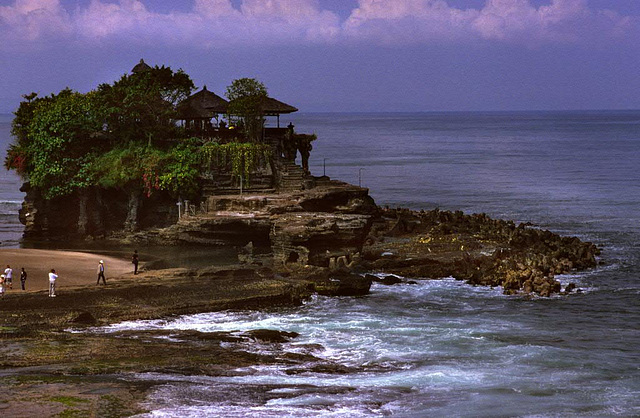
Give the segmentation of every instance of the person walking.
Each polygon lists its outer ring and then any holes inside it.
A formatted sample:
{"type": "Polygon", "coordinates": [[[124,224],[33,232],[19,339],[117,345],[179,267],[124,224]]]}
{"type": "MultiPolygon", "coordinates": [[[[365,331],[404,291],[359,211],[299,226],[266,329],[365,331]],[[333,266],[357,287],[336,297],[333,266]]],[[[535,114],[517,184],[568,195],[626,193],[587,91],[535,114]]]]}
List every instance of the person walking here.
{"type": "Polygon", "coordinates": [[[99,285],[101,277],[105,286],[106,284],[105,273],[105,269],[103,260],[100,260],[99,262],[98,271],[97,269],[98,276],[97,281],[97,285],[99,285]]]}
{"type": "Polygon", "coordinates": [[[51,269],[50,273],[49,274],[49,297],[56,297],[55,291],[56,285],[56,281],[58,277],[56,273],[55,269],[51,269]]]}
{"type": "Polygon", "coordinates": [[[9,286],[9,289],[12,289],[12,270],[9,264],[5,270],[5,277],[6,281],[9,286]]]}
{"type": "Polygon", "coordinates": [[[25,288],[25,285],[27,277],[27,273],[24,268],[23,266],[21,269],[20,276],[21,288],[24,292],[25,288]]]}
{"type": "Polygon", "coordinates": [[[0,297],[3,298],[4,298],[5,290],[5,275],[0,275],[0,297]]]}
{"type": "Polygon", "coordinates": [[[132,256],[132,262],[134,265],[134,275],[137,275],[138,273],[138,268],[139,260],[138,251],[136,250],[134,250],[134,252],[132,256]]]}

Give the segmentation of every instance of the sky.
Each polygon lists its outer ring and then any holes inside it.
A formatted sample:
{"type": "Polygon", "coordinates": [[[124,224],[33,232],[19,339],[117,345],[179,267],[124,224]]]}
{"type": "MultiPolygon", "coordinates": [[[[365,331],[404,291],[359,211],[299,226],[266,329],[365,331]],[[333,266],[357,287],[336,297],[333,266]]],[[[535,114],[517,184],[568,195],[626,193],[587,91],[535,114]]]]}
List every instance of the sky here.
{"type": "Polygon", "coordinates": [[[254,76],[266,85],[271,96],[309,112],[347,112],[640,109],[640,0],[0,0],[0,114],[14,111],[25,93],[49,94],[68,87],[84,93],[105,82],[111,83],[129,71],[142,58],[151,65],[165,65],[188,72],[199,89],[204,86],[221,95],[234,79],[254,76]]]}

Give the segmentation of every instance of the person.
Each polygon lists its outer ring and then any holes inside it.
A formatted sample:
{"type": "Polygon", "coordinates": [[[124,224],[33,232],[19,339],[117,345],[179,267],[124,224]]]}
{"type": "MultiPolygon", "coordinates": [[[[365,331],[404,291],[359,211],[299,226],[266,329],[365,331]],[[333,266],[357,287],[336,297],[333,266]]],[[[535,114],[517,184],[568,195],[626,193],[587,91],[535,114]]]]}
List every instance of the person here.
{"type": "Polygon", "coordinates": [[[20,276],[21,288],[24,292],[25,288],[25,285],[27,277],[27,273],[24,268],[23,266],[21,269],[20,276]]]}
{"type": "Polygon", "coordinates": [[[49,275],[49,297],[56,297],[55,291],[56,285],[56,281],[58,277],[56,273],[55,269],[51,269],[49,275]]]}
{"type": "Polygon", "coordinates": [[[7,267],[5,270],[5,279],[9,286],[9,289],[12,289],[12,270],[10,267],[10,265],[7,265],[7,267]]]}
{"type": "Polygon", "coordinates": [[[105,269],[103,260],[100,260],[97,272],[98,272],[97,284],[98,286],[101,278],[102,278],[104,286],[105,285],[106,285],[105,273],[105,269]]]}
{"type": "Polygon", "coordinates": [[[314,139],[308,138],[300,138],[298,146],[300,152],[302,163],[302,167],[305,173],[308,175],[310,174],[309,165],[309,161],[310,153],[313,148],[311,142],[314,139]]]}
{"type": "Polygon", "coordinates": [[[0,275],[0,297],[2,297],[3,299],[5,292],[5,275],[0,275]]]}
{"type": "Polygon", "coordinates": [[[132,256],[132,262],[134,265],[134,275],[137,275],[138,273],[138,268],[139,260],[138,251],[136,250],[134,250],[134,252],[132,256]]]}

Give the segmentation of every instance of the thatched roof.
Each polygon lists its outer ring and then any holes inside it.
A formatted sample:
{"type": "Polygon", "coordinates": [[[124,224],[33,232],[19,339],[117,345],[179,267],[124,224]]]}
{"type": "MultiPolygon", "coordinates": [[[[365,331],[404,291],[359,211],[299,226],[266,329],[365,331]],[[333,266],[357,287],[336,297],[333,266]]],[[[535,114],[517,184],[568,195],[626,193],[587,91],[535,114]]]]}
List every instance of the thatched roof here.
{"type": "Polygon", "coordinates": [[[265,115],[272,115],[285,114],[292,113],[298,111],[298,109],[290,105],[270,97],[264,97],[262,104],[262,110],[265,115]]]}
{"type": "Polygon", "coordinates": [[[133,73],[139,73],[153,69],[149,65],[145,63],[143,59],[141,59],[139,63],[133,67],[132,72],[133,73]]]}
{"type": "Polygon", "coordinates": [[[208,90],[205,85],[202,90],[190,96],[178,105],[178,113],[181,119],[185,120],[192,119],[209,119],[214,117],[218,114],[223,114],[227,112],[228,102],[223,98],[208,90]]]}

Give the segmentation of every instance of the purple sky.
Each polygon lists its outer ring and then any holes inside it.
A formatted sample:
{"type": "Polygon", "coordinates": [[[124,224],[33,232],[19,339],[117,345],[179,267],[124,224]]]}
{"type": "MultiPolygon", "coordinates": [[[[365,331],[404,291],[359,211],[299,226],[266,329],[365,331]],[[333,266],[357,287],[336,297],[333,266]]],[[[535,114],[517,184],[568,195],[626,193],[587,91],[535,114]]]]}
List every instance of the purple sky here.
{"type": "Polygon", "coordinates": [[[88,91],[101,82],[112,82],[143,58],[149,63],[185,69],[197,84],[221,94],[234,78],[256,77],[267,85],[270,95],[307,111],[370,111],[640,109],[640,0],[183,0],[0,0],[0,113],[13,111],[24,93],[35,91],[45,95],[68,86],[79,91],[88,91]]]}

